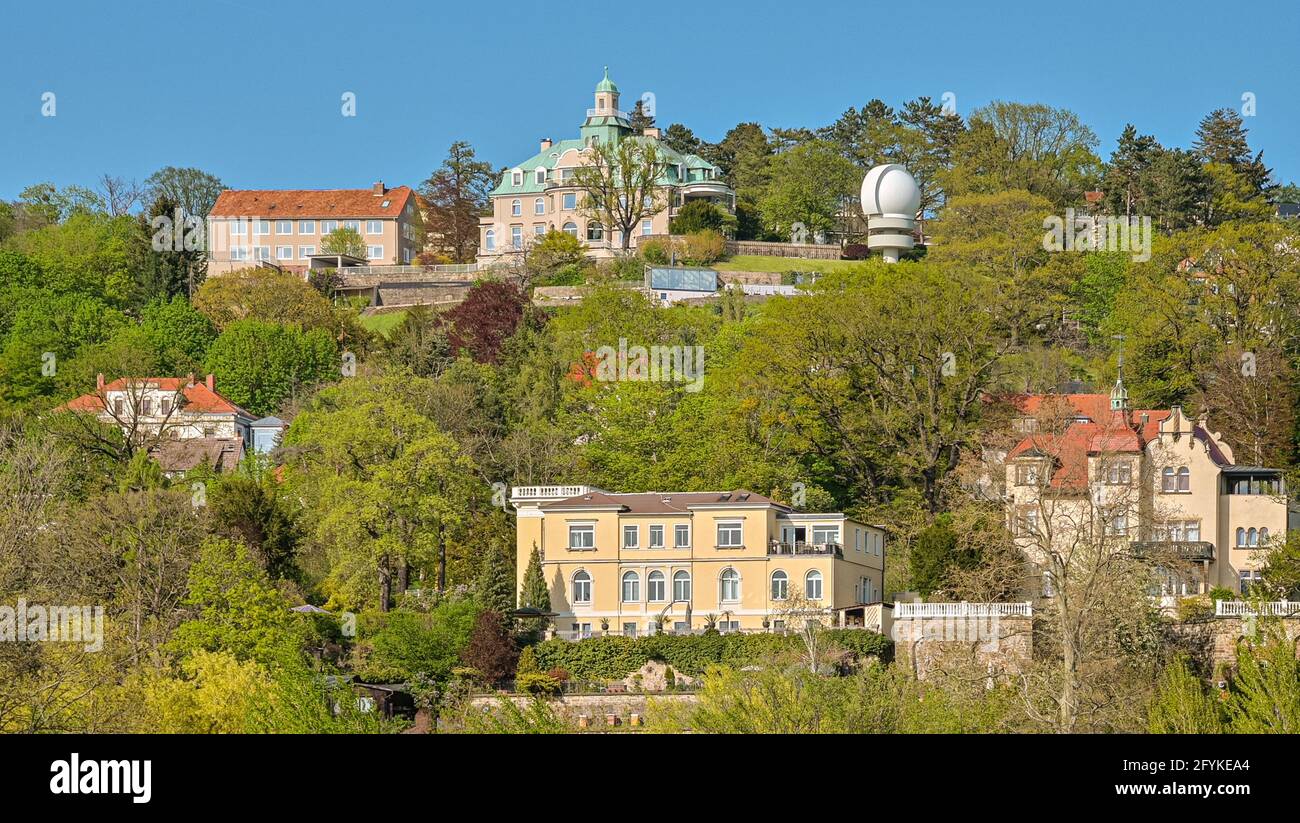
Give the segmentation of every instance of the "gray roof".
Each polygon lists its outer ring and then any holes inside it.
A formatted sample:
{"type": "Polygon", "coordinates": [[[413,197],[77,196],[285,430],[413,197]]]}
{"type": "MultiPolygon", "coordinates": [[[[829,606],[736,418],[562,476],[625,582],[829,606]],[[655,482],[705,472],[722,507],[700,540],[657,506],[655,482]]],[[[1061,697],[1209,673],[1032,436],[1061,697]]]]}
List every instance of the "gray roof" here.
{"type": "Polygon", "coordinates": [[[271,428],[269,427],[281,428],[285,427],[284,421],[274,416],[268,416],[254,421],[250,426],[256,428],[271,428]]]}
{"type": "Polygon", "coordinates": [[[651,289],[660,290],[717,292],[717,272],[709,269],[664,267],[652,267],[649,271],[649,284],[651,289]]]}

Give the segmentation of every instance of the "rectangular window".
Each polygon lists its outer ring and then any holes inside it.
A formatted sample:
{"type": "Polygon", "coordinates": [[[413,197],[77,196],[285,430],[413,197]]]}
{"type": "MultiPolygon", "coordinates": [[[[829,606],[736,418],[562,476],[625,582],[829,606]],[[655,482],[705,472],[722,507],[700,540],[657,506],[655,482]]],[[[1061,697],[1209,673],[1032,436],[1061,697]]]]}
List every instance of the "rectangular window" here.
{"type": "Polygon", "coordinates": [[[538,224],[534,224],[534,232],[535,236],[540,237],[546,234],[546,225],[540,223],[538,224]]]}
{"type": "Polygon", "coordinates": [[[271,231],[270,220],[257,220],[254,224],[254,235],[269,235],[271,231]]]}
{"type": "Polygon", "coordinates": [[[316,230],[316,222],[313,220],[300,220],[298,223],[298,228],[299,234],[315,234],[316,230]]]}
{"type": "Polygon", "coordinates": [[[382,245],[372,245],[368,247],[368,257],[371,259],[381,259],[384,255],[384,250],[382,245]]]}
{"type": "Polygon", "coordinates": [[[305,259],[315,254],[315,247],[308,245],[299,246],[299,259],[305,259]]]}
{"type": "Polygon", "coordinates": [[[728,548],[743,547],[743,524],[737,520],[733,522],[719,522],[717,525],[717,546],[720,548],[728,548]]]}
{"type": "Polygon", "coordinates": [[[383,233],[382,221],[372,219],[366,221],[366,233],[372,235],[378,235],[383,233]]]}
{"type": "Polygon", "coordinates": [[[634,638],[637,636],[637,624],[633,622],[624,622],[622,628],[622,636],[634,638]]]}
{"type": "Polygon", "coordinates": [[[1121,536],[1127,534],[1127,513],[1122,511],[1107,513],[1104,519],[1104,533],[1108,536],[1121,536]]]}
{"type": "Polygon", "coordinates": [[[569,548],[584,550],[594,549],[594,524],[573,524],[569,526],[569,548]]]}
{"type": "Polygon", "coordinates": [[[170,414],[172,401],[169,397],[167,398],[162,398],[160,403],[161,407],[160,413],[165,416],[170,414]]]}
{"type": "Polygon", "coordinates": [[[813,526],[813,545],[839,544],[839,526],[813,526]]]}
{"type": "Polygon", "coordinates": [[[276,246],[276,258],[280,260],[288,260],[293,258],[293,246],[276,246]]]}
{"type": "Polygon", "coordinates": [[[522,226],[511,226],[511,235],[512,247],[517,250],[521,250],[523,246],[522,233],[522,226]]]}
{"type": "Polygon", "coordinates": [[[512,186],[518,186],[522,185],[523,173],[517,171],[512,173],[512,186]]]}
{"type": "Polygon", "coordinates": [[[321,234],[326,235],[336,231],[338,227],[338,221],[334,220],[325,220],[321,222],[321,234]]]}
{"type": "Polygon", "coordinates": [[[576,208],[576,193],[572,192],[563,193],[562,204],[563,209],[568,210],[572,210],[576,208]]]}
{"type": "Polygon", "coordinates": [[[649,528],[649,548],[664,548],[664,525],[651,525],[649,528]]]}
{"type": "Polygon", "coordinates": [[[1127,461],[1110,461],[1103,463],[1099,469],[1100,478],[1106,485],[1131,485],[1131,463],[1127,461]]]}
{"type": "Polygon", "coordinates": [[[625,525],[623,528],[623,547],[630,549],[639,548],[639,527],[635,525],[625,525]]]}
{"type": "Polygon", "coordinates": [[[245,221],[241,219],[230,220],[230,234],[233,236],[244,236],[247,230],[245,221]]]}
{"type": "Polygon", "coordinates": [[[643,236],[648,236],[652,234],[653,230],[653,224],[651,219],[646,219],[642,221],[641,227],[642,231],[641,232],[643,236]]]}
{"type": "Polygon", "coordinates": [[[271,248],[268,246],[259,246],[255,248],[255,259],[260,260],[271,260],[271,248]]]}
{"type": "Polygon", "coordinates": [[[243,261],[248,259],[249,255],[249,249],[245,246],[232,246],[230,252],[230,259],[233,261],[243,261]]]}
{"type": "Polygon", "coordinates": [[[1015,468],[1015,483],[1018,486],[1035,485],[1038,483],[1038,466],[1035,464],[1017,464],[1015,468]]]}
{"type": "Polygon", "coordinates": [[[1016,514],[1016,518],[1013,531],[1019,536],[1032,536],[1036,535],[1038,528],[1038,512],[1035,506],[1020,506],[1016,514]]]}
{"type": "Polygon", "coordinates": [[[343,226],[354,231],[360,232],[360,221],[353,219],[343,220],[343,226]]]}
{"type": "Polygon", "coordinates": [[[293,220],[278,220],[276,223],[276,235],[293,235],[293,220]]]}
{"type": "Polygon", "coordinates": [[[1244,596],[1250,596],[1252,587],[1262,583],[1262,574],[1258,571],[1241,571],[1239,577],[1241,594],[1244,596]]]}
{"type": "Polygon", "coordinates": [[[674,547],[681,548],[689,547],[690,543],[690,528],[689,524],[679,524],[674,526],[674,547]]]}

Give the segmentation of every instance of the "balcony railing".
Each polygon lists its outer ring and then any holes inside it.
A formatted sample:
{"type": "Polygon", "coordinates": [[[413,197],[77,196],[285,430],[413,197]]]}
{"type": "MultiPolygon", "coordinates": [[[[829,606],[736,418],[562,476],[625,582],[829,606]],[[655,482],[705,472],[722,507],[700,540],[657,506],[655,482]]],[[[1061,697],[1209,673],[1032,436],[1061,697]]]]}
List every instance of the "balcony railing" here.
{"type": "Polygon", "coordinates": [[[908,618],[978,618],[1018,616],[1025,617],[1032,617],[1032,606],[1031,602],[1015,603],[909,603],[899,602],[894,605],[893,619],[908,618]]]}
{"type": "Polygon", "coordinates": [[[1274,601],[1258,603],[1220,600],[1216,602],[1215,613],[1216,617],[1255,617],[1259,616],[1278,617],[1290,617],[1300,615],[1300,602],[1292,601],[1274,601]]]}
{"type": "Polygon", "coordinates": [[[615,108],[602,109],[598,108],[589,108],[587,111],[587,118],[591,117],[610,116],[624,119],[625,120],[631,120],[630,114],[615,108]]]}
{"type": "Polygon", "coordinates": [[[1196,561],[1214,561],[1214,543],[1207,541],[1136,541],[1129,544],[1134,556],[1142,557],[1152,554],[1172,554],[1183,560],[1196,561]]]}
{"type": "Polygon", "coordinates": [[[592,491],[593,487],[585,485],[534,485],[530,486],[516,486],[511,489],[511,499],[530,499],[534,498],[557,499],[564,499],[584,495],[592,491]]]}
{"type": "Polygon", "coordinates": [[[842,544],[835,542],[818,543],[796,542],[786,542],[772,541],[768,548],[768,554],[772,556],[823,555],[843,558],[843,549],[842,544]]]}

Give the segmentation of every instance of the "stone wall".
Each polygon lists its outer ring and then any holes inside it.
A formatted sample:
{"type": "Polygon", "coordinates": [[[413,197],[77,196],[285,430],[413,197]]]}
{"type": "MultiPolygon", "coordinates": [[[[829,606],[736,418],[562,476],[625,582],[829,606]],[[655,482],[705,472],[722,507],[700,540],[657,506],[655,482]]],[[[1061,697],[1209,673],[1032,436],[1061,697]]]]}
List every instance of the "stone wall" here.
{"type": "Polygon", "coordinates": [[[973,666],[993,674],[1014,674],[1023,671],[1032,658],[1032,617],[1004,617],[995,618],[982,617],[960,618],[893,618],[891,634],[895,643],[895,664],[908,667],[919,679],[924,679],[929,672],[950,666],[958,667],[973,666]]]}
{"type": "MultiPolygon", "coordinates": [[[[594,729],[627,726],[634,727],[644,723],[651,700],[661,704],[686,703],[694,702],[697,698],[693,693],[640,694],[570,694],[554,699],[553,704],[557,714],[580,728],[590,728],[594,729]]],[[[484,695],[470,699],[471,706],[480,710],[497,706],[503,700],[511,700],[522,709],[533,699],[525,695],[484,695]]]]}
{"type": "Polygon", "coordinates": [[[1199,621],[1192,621],[1175,624],[1174,631],[1186,645],[1186,651],[1209,662],[1211,671],[1217,673],[1236,666],[1238,641],[1247,637],[1262,637],[1268,629],[1266,624],[1279,625],[1289,643],[1297,646],[1297,658],[1300,659],[1300,644],[1296,643],[1300,635],[1300,618],[1285,618],[1255,621],[1250,618],[1232,617],[1217,617],[1199,621]]]}

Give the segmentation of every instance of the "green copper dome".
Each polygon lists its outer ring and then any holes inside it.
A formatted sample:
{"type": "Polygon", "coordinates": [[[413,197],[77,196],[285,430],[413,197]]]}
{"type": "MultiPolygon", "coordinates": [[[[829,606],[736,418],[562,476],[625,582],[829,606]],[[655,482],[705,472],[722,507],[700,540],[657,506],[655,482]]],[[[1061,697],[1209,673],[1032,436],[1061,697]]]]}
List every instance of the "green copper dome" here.
{"type": "Polygon", "coordinates": [[[606,65],[605,70],[604,77],[596,87],[595,92],[607,92],[618,93],[618,88],[609,77],[608,68],[606,65]]]}

